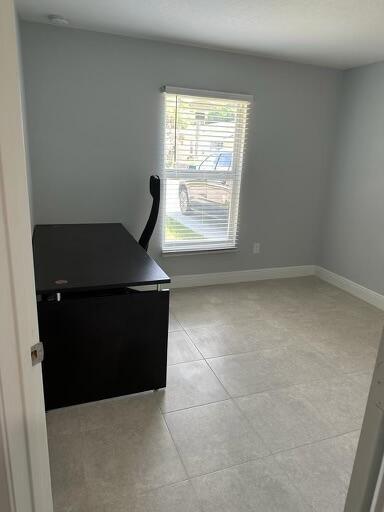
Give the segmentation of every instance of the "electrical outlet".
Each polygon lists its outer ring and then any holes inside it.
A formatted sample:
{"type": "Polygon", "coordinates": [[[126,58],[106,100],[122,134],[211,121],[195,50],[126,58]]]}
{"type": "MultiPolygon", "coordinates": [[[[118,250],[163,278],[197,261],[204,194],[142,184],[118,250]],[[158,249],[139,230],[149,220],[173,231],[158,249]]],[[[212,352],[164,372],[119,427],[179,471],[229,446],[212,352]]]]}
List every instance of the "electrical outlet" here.
{"type": "Polygon", "coordinates": [[[253,254],[259,254],[261,249],[261,243],[259,242],[254,242],[253,245],[253,254]]]}

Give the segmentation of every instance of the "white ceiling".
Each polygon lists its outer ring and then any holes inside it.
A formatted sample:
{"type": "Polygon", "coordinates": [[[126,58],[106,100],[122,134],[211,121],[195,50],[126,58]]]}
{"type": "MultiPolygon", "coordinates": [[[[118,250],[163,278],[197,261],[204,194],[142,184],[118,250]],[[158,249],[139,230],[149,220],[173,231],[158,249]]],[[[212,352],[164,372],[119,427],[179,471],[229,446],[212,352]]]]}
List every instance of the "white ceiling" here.
{"type": "Polygon", "coordinates": [[[69,19],[71,27],[132,36],[273,57],[288,60],[330,66],[343,69],[384,60],[384,0],[15,0],[22,18],[34,21],[47,22],[47,14],[59,14],[69,19]]]}

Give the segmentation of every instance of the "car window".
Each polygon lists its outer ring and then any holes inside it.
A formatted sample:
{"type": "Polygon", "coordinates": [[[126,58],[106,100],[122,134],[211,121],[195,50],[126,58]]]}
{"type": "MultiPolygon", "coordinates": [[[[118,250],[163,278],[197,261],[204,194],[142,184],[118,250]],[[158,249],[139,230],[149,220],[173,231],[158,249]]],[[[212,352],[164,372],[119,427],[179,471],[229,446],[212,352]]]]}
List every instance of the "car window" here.
{"type": "Polygon", "coordinates": [[[216,162],[218,157],[216,156],[218,155],[211,155],[208,157],[200,164],[199,169],[203,171],[215,170],[216,162]]]}
{"type": "Polygon", "coordinates": [[[232,165],[232,154],[230,153],[221,153],[218,160],[217,164],[216,169],[220,171],[229,171],[232,165]]]}

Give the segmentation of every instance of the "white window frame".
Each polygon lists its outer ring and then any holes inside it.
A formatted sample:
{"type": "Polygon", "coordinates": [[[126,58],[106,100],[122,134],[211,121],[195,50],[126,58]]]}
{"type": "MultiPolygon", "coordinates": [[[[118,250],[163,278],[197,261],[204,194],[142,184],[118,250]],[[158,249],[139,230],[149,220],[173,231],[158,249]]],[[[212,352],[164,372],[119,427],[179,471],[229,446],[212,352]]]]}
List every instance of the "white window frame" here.
{"type": "MultiPolygon", "coordinates": [[[[239,232],[239,226],[238,221],[240,205],[241,184],[244,170],[245,152],[245,140],[247,136],[247,127],[245,123],[244,130],[244,146],[242,152],[233,150],[233,166],[236,170],[233,182],[232,196],[237,195],[238,201],[231,201],[228,224],[230,232],[234,234],[232,244],[223,242],[223,244],[218,243],[216,248],[211,240],[198,242],[198,247],[185,248],[185,241],[179,242],[173,242],[171,247],[166,243],[165,236],[165,204],[161,210],[161,248],[163,255],[201,254],[204,253],[233,251],[238,248],[239,232]],[[241,159],[241,163],[237,162],[234,166],[235,158],[241,159]]],[[[159,90],[163,93],[179,95],[235,100],[247,102],[252,106],[254,99],[252,95],[225,92],[208,90],[183,88],[171,86],[164,86],[159,90]]],[[[162,176],[163,180],[162,195],[165,197],[167,179],[186,179],[190,178],[191,174],[183,170],[172,170],[172,176],[167,176],[167,170],[164,165],[164,156],[163,161],[162,176]]],[[[217,172],[210,171],[210,176],[219,180],[229,177],[227,171],[217,172]]],[[[195,172],[194,177],[199,179],[199,174],[195,172]]],[[[236,144],[241,142],[235,138],[235,139],[236,144]]],[[[164,108],[164,116],[166,115],[165,106],[164,108]]]]}

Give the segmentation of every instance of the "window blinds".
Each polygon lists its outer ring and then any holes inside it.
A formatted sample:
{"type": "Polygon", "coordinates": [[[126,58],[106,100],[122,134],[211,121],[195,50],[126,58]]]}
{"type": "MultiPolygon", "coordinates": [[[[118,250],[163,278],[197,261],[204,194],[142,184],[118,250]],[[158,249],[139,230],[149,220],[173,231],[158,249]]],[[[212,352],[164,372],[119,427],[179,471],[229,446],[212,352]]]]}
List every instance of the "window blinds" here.
{"type": "Polygon", "coordinates": [[[165,106],[164,143],[164,197],[162,209],[163,221],[163,252],[201,251],[236,248],[237,244],[238,230],[238,217],[241,177],[249,108],[252,100],[250,96],[164,87],[165,106]]]}

